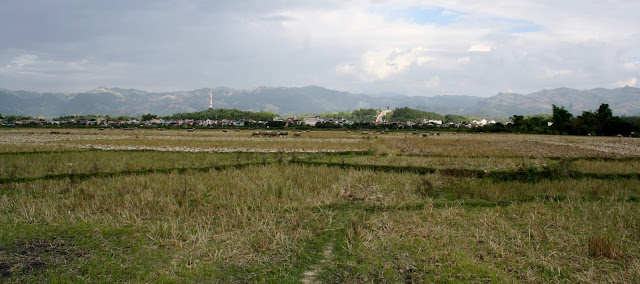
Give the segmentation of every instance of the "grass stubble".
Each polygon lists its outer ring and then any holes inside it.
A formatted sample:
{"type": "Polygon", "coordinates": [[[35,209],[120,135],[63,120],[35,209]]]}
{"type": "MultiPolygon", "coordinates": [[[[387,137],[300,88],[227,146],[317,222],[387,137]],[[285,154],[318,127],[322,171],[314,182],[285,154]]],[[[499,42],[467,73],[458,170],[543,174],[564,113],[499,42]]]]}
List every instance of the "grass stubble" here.
{"type": "Polygon", "coordinates": [[[4,283],[37,282],[302,282],[640,282],[640,183],[637,178],[638,142],[632,139],[592,139],[514,135],[445,135],[434,137],[421,137],[398,133],[363,136],[339,131],[306,133],[306,140],[250,138],[250,132],[197,131],[189,134],[183,131],[123,131],[71,130],[67,135],[35,131],[1,131],[0,159],[3,179],[0,185],[0,278],[4,283]],[[177,146],[179,142],[190,147],[213,148],[243,143],[243,148],[271,148],[275,153],[193,153],[177,146]],[[126,146],[147,145],[174,149],[169,151],[106,151],[81,148],[89,141],[126,146]],[[289,150],[370,150],[363,154],[303,153],[289,150]],[[513,173],[516,178],[505,181],[491,177],[492,172],[513,173]],[[213,166],[255,163],[242,167],[217,168],[213,166]],[[462,175],[466,170],[479,170],[488,174],[462,175]],[[530,147],[529,140],[545,143],[545,147],[530,147]],[[411,167],[434,169],[418,174],[411,167]],[[52,137],[61,142],[38,142],[52,137]],[[371,165],[367,168],[348,167],[344,165],[371,165]],[[390,172],[379,166],[394,166],[390,172]],[[50,143],[60,143],[61,148],[51,147],[50,143]],[[286,147],[269,145],[287,142],[286,147]],[[588,177],[577,173],[595,173],[588,177]]]}

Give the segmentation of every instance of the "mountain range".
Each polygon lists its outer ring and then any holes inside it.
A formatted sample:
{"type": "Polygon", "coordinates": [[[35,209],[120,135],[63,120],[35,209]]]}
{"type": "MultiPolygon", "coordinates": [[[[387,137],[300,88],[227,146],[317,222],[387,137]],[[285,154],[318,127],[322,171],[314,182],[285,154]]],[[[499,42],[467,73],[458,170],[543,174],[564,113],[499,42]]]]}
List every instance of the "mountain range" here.
{"type": "Polygon", "coordinates": [[[607,103],[616,115],[640,115],[640,88],[629,87],[610,89],[599,88],[588,90],[579,90],[567,88],[544,90],[530,94],[502,93],[487,98],[460,95],[428,96],[406,96],[398,94],[388,94],[368,95],[337,91],[315,86],[306,87],[262,87],[251,89],[235,89],[222,87],[197,89],[192,91],[160,92],[153,93],[134,89],[106,88],[102,87],[84,93],[41,93],[0,89],[0,113],[52,117],[74,114],[101,114],[137,116],[148,113],[164,115],[205,110],[209,107],[209,93],[213,98],[213,108],[230,108],[253,111],[265,110],[285,115],[290,114],[322,113],[362,108],[391,109],[398,107],[407,107],[444,114],[453,114],[505,118],[516,114],[525,115],[551,113],[552,104],[563,107],[576,115],[585,110],[595,110],[603,103],[607,103]]]}

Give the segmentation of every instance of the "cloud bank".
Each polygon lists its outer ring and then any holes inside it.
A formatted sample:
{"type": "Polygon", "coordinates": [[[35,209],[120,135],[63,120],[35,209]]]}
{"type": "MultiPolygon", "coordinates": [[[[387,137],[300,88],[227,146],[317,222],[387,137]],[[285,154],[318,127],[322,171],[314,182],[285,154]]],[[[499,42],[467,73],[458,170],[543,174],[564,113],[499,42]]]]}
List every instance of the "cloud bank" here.
{"type": "Polygon", "coordinates": [[[226,86],[238,88],[250,88],[258,86],[296,86],[315,85],[357,93],[392,92],[428,96],[445,94],[487,96],[510,90],[523,93],[563,86],[582,89],[600,87],[637,86],[640,75],[640,35],[638,31],[640,2],[629,0],[566,1],[446,0],[424,1],[322,1],[316,4],[305,1],[207,1],[185,0],[129,1],[42,1],[5,0],[0,8],[0,87],[11,89],[78,92],[101,86],[112,86],[150,90],[189,90],[204,87],[226,86]]]}

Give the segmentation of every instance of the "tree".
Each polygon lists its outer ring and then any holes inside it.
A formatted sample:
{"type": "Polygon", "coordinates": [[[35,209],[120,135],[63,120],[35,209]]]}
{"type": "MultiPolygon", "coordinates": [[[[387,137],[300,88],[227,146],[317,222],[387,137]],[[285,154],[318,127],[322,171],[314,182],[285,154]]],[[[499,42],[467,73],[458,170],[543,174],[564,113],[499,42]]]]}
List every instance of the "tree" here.
{"type": "MultiPolygon", "coordinates": [[[[444,120],[444,116],[436,113],[417,110],[406,107],[401,107],[395,109],[391,115],[388,120],[396,122],[407,122],[405,121],[419,122],[424,119],[439,120],[444,120]]],[[[387,116],[384,117],[387,119],[387,116]]]]}
{"type": "Polygon", "coordinates": [[[613,129],[612,120],[613,119],[612,110],[610,109],[608,104],[601,104],[599,108],[595,114],[595,119],[594,128],[597,134],[602,135],[615,135],[615,130],[613,129]],[[614,133],[610,133],[611,130],[614,133]]]}
{"type": "Polygon", "coordinates": [[[13,115],[8,115],[4,118],[8,121],[14,121],[19,120],[30,119],[33,117],[29,116],[27,116],[15,114],[13,115]]]}
{"type": "Polygon", "coordinates": [[[147,113],[149,114],[142,115],[141,119],[142,121],[146,121],[151,120],[157,117],[158,116],[153,114],[147,113]]]}
{"type": "Polygon", "coordinates": [[[354,110],[352,113],[356,121],[366,122],[375,121],[377,117],[377,113],[378,111],[374,109],[367,109],[359,108],[361,109],[354,110]]]}
{"type": "Polygon", "coordinates": [[[511,119],[514,127],[522,127],[524,123],[524,116],[520,115],[513,115],[511,119]]]}
{"type": "Polygon", "coordinates": [[[624,120],[623,118],[615,116],[608,121],[604,126],[602,134],[611,136],[620,134],[624,135],[628,135],[635,130],[636,127],[629,123],[624,120]]]}
{"type": "Polygon", "coordinates": [[[583,135],[592,134],[597,134],[598,131],[595,129],[598,129],[597,124],[597,119],[596,115],[592,112],[588,111],[583,111],[582,115],[578,116],[572,123],[574,130],[575,134],[583,135]]]}
{"type": "Polygon", "coordinates": [[[464,116],[452,114],[446,114],[444,117],[444,122],[447,123],[467,123],[471,121],[470,119],[464,116]]]}
{"type": "Polygon", "coordinates": [[[571,134],[585,135],[590,134],[610,136],[620,134],[627,135],[634,131],[634,126],[630,123],[619,117],[613,115],[611,110],[608,104],[602,104],[596,112],[585,111],[579,116],[570,120],[570,122],[566,131],[571,134]]]}
{"type": "Polygon", "coordinates": [[[552,105],[553,113],[552,117],[553,127],[558,133],[563,134],[568,134],[571,129],[570,121],[574,116],[562,107],[557,107],[556,105],[552,105]]]}
{"type": "Polygon", "coordinates": [[[597,120],[598,118],[599,123],[605,123],[613,118],[612,111],[609,106],[608,104],[601,104],[596,114],[597,120]]]}
{"type": "Polygon", "coordinates": [[[174,119],[193,119],[197,120],[216,119],[228,119],[233,120],[248,119],[252,119],[258,121],[270,121],[275,117],[280,115],[271,112],[261,111],[257,112],[247,111],[243,111],[236,109],[209,109],[204,111],[189,113],[181,113],[172,115],[167,117],[174,119]]]}
{"type": "Polygon", "coordinates": [[[119,116],[117,116],[116,119],[117,120],[127,121],[135,118],[129,116],[123,115],[119,116]]]}

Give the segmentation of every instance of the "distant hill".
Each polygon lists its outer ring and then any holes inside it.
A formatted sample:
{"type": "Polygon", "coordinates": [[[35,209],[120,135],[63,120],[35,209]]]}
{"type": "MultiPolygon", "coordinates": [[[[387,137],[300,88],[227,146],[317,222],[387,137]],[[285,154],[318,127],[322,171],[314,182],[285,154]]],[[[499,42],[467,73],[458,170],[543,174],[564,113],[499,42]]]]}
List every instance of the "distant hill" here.
{"type": "Polygon", "coordinates": [[[560,88],[549,90],[544,90],[526,95],[510,93],[500,93],[495,96],[480,100],[475,106],[466,109],[469,113],[482,114],[489,116],[495,116],[506,117],[514,114],[525,115],[547,113],[551,113],[551,105],[563,106],[569,111],[576,115],[580,114],[586,110],[597,110],[602,103],[607,103],[614,112],[615,115],[640,115],[640,88],[626,87],[622,88],[610,89],[598,88],[590,90],[579,90],[567,88],[560,88]]]}
{"type": "Polygon", "coordinates": [[[294,88],[280,87],[262,87],[251,89],[235,89],[222,87],[197,89],[192,91],[163,92],[153,93],[140,90],[101,87],[88,92],[72,94],[54,93],[41,93],[0,89],[0,113],[52,117],[73,114],[101,114],[137,116],[148,113],[163,115],[201,111],[207,109],[209,104],[209,93],[213,93],[213,108],[232,108],[251,111],[267,111],[284,114],[322,113],[363,108],[373,108],[380,109],[406,107],[442,114],[454,114],[497,117],[509,117],[515,114],[524,115],[550,113],[552,104],[564,107],[575,114],[579,114],[584,110],[596,110],[601,103],[608,103],[616,115],[640,115],[640,89],[631,87],[608,89],[577,90],[566,88],[544,90],[526,95],[510,93],[502,93],[486,98],[470,96],[437,96],[431,97],[390,94],[367,95],[337,91],[315,86],[294,88]]]}

